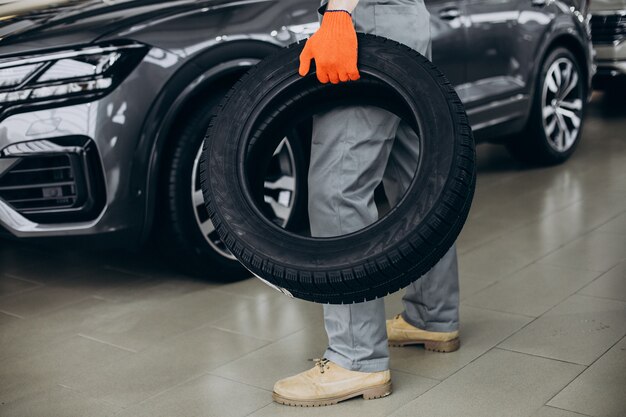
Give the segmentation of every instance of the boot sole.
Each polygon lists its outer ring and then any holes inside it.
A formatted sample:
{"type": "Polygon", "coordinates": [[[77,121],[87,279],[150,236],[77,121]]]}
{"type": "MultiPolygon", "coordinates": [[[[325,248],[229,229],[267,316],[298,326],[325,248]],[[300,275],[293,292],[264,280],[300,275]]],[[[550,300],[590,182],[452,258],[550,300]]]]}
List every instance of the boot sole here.
{"type": "Polygon", "coordinates": [[[430,351],[444,353],[450,353],[456,351],[460,348],[460,338],[456,338],[449,341],[442,342],[419,340],[411,340],[399,342],[389,342],[389,346],[396,347],[402,347],[412,345],[424,345],[425,350],[430,351]]]}
{"type": "Polygon", "coordinates": [[[340,402],[353,398],[361,396],[366,400],[382,398],[390,395],[392,391],[392,386],[391,381],[382,385],[371,387],[364,389],[358,390],[354,392],[335,397],[330,397],[314,400],[299,400],[283,397],[273,391],[272,397],[275,402],[285,405],[297,407],[318,407],[338,404],[340,402]]]}

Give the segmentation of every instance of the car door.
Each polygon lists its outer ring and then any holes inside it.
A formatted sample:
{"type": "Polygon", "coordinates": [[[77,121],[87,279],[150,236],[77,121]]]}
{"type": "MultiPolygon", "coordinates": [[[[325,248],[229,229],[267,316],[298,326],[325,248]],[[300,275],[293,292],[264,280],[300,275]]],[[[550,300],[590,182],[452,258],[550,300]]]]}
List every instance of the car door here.
{"type": "Polygon", "coordinates": [[[462,7],[460,5],[463,1],[439,0],[426,0],[425,4],[431,15],[431,34],[433,41],[433,61],[445,74],[454,86],[462,85],[466,80],[466,64],[467,56],[466,31],[462,7]]]}
{"type": "Polygon", "coordinates": [[[521,61],[518,52],[524,49],[525,38],[520,36],[519,20],[522,3],[529,2],[536,0],[467,0],[463,2],[467,20],[467,35],[468,43],[467,78],[462,93],[465,103],[471,105],[478,105],[487,102],[512,96],[524,89],[524,81],[519,78],[520,72],[526,63],[521,61]]]}

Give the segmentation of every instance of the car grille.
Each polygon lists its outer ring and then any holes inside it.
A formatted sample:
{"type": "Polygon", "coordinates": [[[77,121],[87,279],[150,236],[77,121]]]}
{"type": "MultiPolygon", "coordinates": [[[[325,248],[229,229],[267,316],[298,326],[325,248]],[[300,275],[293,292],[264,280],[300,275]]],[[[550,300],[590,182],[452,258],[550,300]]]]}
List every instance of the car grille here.
{"type": "Polygon", "coordinates": [[[0,180],[0,197],[19,211],[24,212],[43,210],[49,210],[72,207],[79,201],[79,193],[75,170],[69,155],[61,155],[57,156],[21,158],[0,180]]]}
{"type": "Polygon", "coordinates": [[[0,198],[21,214],[34,221],[48,223],[83,220],[94,217],[97,210],[102,208],[103,183],[100,165],[94,147],[89,140],[78,139],[81,143],[77,146],[73,143],[64,147],[49,141],[28,142],[13,146],[12,153],[5,150],[0,162],[0,198]]]}
{"type": "Polygon", "coordinates": [[[623,41],[626,37],[626,15],[618,14],[611,14],[609,15],[594,15],[591,19],[591,25],[593,42],[597,44],[611,44],[623,41]]]}

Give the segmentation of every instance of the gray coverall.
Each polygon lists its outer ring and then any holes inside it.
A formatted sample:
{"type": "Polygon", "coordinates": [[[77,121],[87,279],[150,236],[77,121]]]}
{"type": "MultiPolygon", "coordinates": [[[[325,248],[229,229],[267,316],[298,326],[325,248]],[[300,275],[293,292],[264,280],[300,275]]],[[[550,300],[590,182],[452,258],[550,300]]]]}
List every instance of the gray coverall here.
{"type": "MultiPolygon", "coordinates": [[[[314,116],[309,183],[309,212],[312,235],[316,237],[328,237],[342,235],[362,229],[378,220],[378,211],[373,199],[374,190],[382,180],[389,203],[394,206],[401,197],[413,178],[419,149],[417,134],[396,116],[382,109],[364,106],[334,109],[314,116]]],[[[368,302],[349,305],[324,305],[325,328],[329,339],[329,346],[324,357],[347,369],[365,372],[377,372],[390,368],[383,298],[368,302]]],[[[408,287],[403,298],[405,309],[403,316],[407,322],[426,331],[448,332],[458,330],[459,287],[456,248],[452,247],[440,262],[429,272],[408,287]]],[[[408,46],[431,58],[430,16],[422,0],[361,0],[353,14],[356,31],[389,37],[408,46]]]]}

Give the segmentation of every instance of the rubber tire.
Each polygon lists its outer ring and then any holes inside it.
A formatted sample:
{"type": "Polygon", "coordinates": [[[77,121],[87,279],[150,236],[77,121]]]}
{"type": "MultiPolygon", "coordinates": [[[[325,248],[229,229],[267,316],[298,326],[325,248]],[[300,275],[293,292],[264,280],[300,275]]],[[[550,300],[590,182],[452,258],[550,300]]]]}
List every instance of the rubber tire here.
{"type": "Polygon", "coordinates": [[[159,244],[164,255],[178,268],[188,275],[219,281],[236,281],[249,278],[251,274],[238,261],[226,258],[212,248],[206,241],[198,227],[193,212],[194,208],[190,198],[191,180],[191,173],[198,150],[205,138],[205,133],[215,112],[220,99],[226,94],[225,90],[222,95],[213,95],[197,110],[188,117],[181,130],[177,131],[178,137],[170,150],[171,154],[165,165],[165,192],[161,203],[159,227],[159,244]]]}
{"type": "Polygon", "coordinates": [[[263,61],[243,77],[227,95],[208,132],[212,140],[206,142],[201,163],[201,182],[209,214],[225,244],[250,271],[290,296],[315,302],[336,304],[362,302],[384,296],[408,285],[433,267],[454,243],[468,215],[475,187],[475,149],[470,127],[463,106],[451,84],[435,66],[419,53],[394,41],[371,35],[358,34],[361,80],[336,86],[317,82],[314,72],[303,78],[296,73],[303,44],[295,44],[263,61]],[[350,235],[324,239],[315,239],[290,233],[271,224],[255,206],[243,172],[244,151],[257,132],[253,127],[280,119],[282,111],[320,93],[323,101],[340,88],[350,88],[354,91],[369,89],[371,79],[383,79],[403,96],[420,122],[423,141],[422,174],[416,177],[404,198],[393,210],[373,225],[350,235]]]}
{"type": "Polygon", "coordinates": [[[583,116],[578,135],[573,145],[566,152],[558,152],[550,146],[543,126],[542,113],[543,109],[542,94],[548,70],[554,61],[562,57],[566,57],[572,61],[580,77],[580,82],[584,82],[580,65],[576,57],[567,48],[557,47],[549,52],[543,62],[536,82],[531,110],[527,124],[524,130],[510,139],[506,145],[508,151],[513,157],[524,164],[535,166],[548,166],[561,164],[571,157],[579,143],[582,133],[587,105],[586,96],[586,87],[583,83],[583,116]]]}

